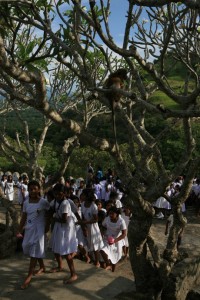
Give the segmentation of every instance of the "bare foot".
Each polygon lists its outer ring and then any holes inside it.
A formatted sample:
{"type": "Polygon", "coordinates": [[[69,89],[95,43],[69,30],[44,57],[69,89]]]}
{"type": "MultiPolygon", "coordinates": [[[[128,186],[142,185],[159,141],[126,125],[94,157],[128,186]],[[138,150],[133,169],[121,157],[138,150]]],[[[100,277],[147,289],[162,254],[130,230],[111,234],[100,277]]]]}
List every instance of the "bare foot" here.
{"type": "Polygon", "coordinates": [[[40,269],[35,271],[34,274],[35,275],[39,275],[43,273],[45,273],[45,268],[40,268],[40,269]]]}
{"type": "Polygon", "coordinates": [[[73,252],[75,253],[72,253],[72,257],[75,258],[73,257],[77,257],[77,252],[73,252]]]}
{"type": "Polygon", "coordinates": [[[100,263],[96,263],[95,266],[96,268],[100,268],[100,263]]]}
{"type": "Polygon", "coordinates": [[[91,261],[90,257],[88,256],[86,256],[86,263],[90,263],[91,261]]]}
{"type": "Polygon", "coordinates": [[[23,284],[22,284],[20,288],[22,289],[20,290],[26,290],[24,289],[28,288],[29,284],[30,284],[31,278],[27,277],[23,284]]]}
{"type": "Polygon", "coordinates": [[[63,280],[63,283],[66,284],[70,284],[77,280],[78,276],[76,274],[72,276],[68,279],[63,280]]]}
{"type": "Polygon", "coordinates": [[[106,270],[112,270],[112,267],[109,265],[104,268],[106,270]]]}
{"type": "Polygon", "coordinates": [[[63,271],[63,268],[55,267],[57,268],[53,268],[48,272],[52,273],[61,272],[63,271]]]}

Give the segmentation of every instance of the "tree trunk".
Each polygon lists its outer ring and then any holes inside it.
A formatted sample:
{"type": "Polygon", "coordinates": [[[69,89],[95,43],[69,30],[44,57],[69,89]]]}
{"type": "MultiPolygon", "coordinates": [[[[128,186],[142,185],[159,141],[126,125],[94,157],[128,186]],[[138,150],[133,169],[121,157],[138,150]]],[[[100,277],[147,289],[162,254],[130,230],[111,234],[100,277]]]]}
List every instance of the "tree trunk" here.
{"type": "Polygon", "coordinates": [[[152,216],[146,215],[140,213],[140,217],[138,213],[131,218],[129,225],[128,235],[129,243],[129,252],[130,260],[135,279],[136,292],[144,295],[144,299],[158,299],[158,295],[162,288],[162,282],[159,275],[156,267],[152,264],[147,255],[147,240],[150,230],[152,223],[152,216]]]}

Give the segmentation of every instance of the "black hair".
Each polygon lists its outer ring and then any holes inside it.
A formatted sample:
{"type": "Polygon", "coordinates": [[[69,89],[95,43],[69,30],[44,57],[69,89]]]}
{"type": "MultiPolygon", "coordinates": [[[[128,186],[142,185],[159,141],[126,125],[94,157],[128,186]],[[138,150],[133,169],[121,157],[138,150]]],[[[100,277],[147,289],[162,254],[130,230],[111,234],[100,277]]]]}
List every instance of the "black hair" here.
{"type": "Polygon", "coordinates": [[[78,196],[74,195],[70,195],[70,199],[74,201],[76,201],[76,200],[80,201],[78,196]]]}
{"type": "Polygon", "coordinates": [[[110,212],[116,213],[119,217],[120,211],[117,207],[113,206],[112,205],[108,211],[108,215],[110,212]]]}
{"type": "Polygon", "coordinates": [[[99,212],[98,210],[98,222],[100,222],[104,220],[106,216],[106,212],[104,210],[100,210],[99,212]]]}
{"type": "Polygon", "coordinates": [[[103,205],[103,202],[99,199],[98,198],[95,202],[96,205],[101,204],[103,205]]]}
{"type": "Polygon", "coordinates": [[[109,204],[112,206],[114,206],[114,204],[112,200],[109,200],[105,202],[105,206],[107,206],[109,204]]]}
{"type": "Polygon", "coordinates": [[[91,189],[85,188],[87,189],[83,189],[82,194],[85,196],[87,201],[91,202],[95,200],[95,196],[93,190],[91,189]]]}
{"type": "Polygon", "coordinates": [[[65,186],[64,187],[64,192],[66,195],[70,195],[71,193],[71,187],[65,186]]]}
{"type": "Polygon", "coordinates": [[[116,200],[117,199],[119,194],[115,191],[111,191],[109,198],[112,199],[116,200]]]}
{"type": "Polygon", "coordinates": [[[53,188],[53,192],[63,192],[64,194],[65,190],[65,186],[63,184],[59,183],[57,183],[53,188]]]}
{"type": "Polygon", "coordinates": [[[34,185],[38,187],[40,189],[41,188],[40,184],[37,180],[33,180],[29,182],[28,185],[28,191],[30,187],[30,186],[34,185]]]}
{"type": "Polygon", "coordinates": [[[51,197],[54,198],[54,194],[53,189],[49,189],[47,193],[46,194],[46,195],[51,197]]]}

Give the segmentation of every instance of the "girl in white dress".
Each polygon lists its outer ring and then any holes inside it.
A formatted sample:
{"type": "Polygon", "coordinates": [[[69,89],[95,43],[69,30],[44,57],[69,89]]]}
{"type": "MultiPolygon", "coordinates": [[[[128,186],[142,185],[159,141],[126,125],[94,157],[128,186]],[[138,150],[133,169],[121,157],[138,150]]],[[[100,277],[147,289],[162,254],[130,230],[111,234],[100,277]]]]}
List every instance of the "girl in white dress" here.
{"type": "Polygon", "coordinates": [[[104,247],[100,252],[106,264],[105,269],[114,271],[115,269],[116,263],[121,259],[122,255],[122,248],[124,244],[124,238],[126,237],[127,231],[126,224],[124,220],[119,214],[119,211],[115,206],[111,207],[108,213],[108,217],[106,217],[102,223],[102,224],[106,229],[106,231],[104,237],[104,241],[105,245],[104,247]]]}
{"type": "Polygon", "coordinates": [[[21,286],[21,290],[27,288],[30,283],[32,276],[40,273],[45,272],[45,268],[43,260],[45,256],[45,211],[49,209],[49,205],[48,201],[40,196],[40,184],[36,181],[31,181],[28,186],[29,194],[29,198],[24,203],[22,216],[19,229],[18,237],[20,237],[23,231],[24,227],[25,229],[24,237],[22,245],[24,254],[30,256],[30,262],[28,274],[24,282],[21,286]],[[38,260],[40,268],[36,273],[35,268],[38,260]]]}
{"type": "Polygon", "coordinates": [[[4,193],[5,187],[5,185],[7,181],[7,175],[3,174],[0,182],[1,188],[3,193],[4,193]]]}
{"type": "Polygon", "coordinates": [[[70,270],[71,275],[69,279],[64,280],[65,284],[71,283],[77,279],[77,275],[75,271],[73,259],[73,255],[77,250],[77,244],[75,224],[74,219],[69,201],[65,197],[65,186],[59,183],[54,186],[53,190],[55,199],[50,203],[52,210],[53,208],[55,222],[52,234],[51,241],[51,246],[58,264],[58,267],[51,270],[52,273],[60,271],[63,269],[62,262],[62,255],[66,258],[68,266],[70,270]]]}
{"type": "Polygon", "coordinates": [[[93,183],[94,191],[94,192],[97,197],[97,199],[102,199],[101,192],[102,188],[100,182],[99,184],[99,179],[96,178],[94,185],[93,183]]]}
{"type": "Polygon", "coordinates": [[[129,249],[129,247],[128,236],[127,238],[128,232],[128,226],[130,221],[131,215],[131,209],[127,206],[125,206],[121,215],[121,216],[124,220],[126,224],[127,230],[127,234],[125,237],[124,241],[125,245],[123,246],[124,258],[127,258],[129,249]]]}
{"type": "Polygon", "coordinates": [[[23,207],[23,203],[25,202],[28,197],[28,178],[25,174],[22,179],[22,182],[18,184],[18,202],[21,206],[22,207],[23,207]]]}
{"type": "Polygon", "coordinates": [[[95,198],[93,191],[88,189],[83,191],[82,195],[85,195],[85,200],[81,204],[82,220],[78,222],[78,224],[87,226],[87,246],[89,250],[89,252],[93,252],[95,260],[94,263],[96,267],[100,267],[99,258],[99,250],[103,248],[104,245],[100,230],[98,224],[98,210],[97,206],[94,202],[95,198]]]}
{"type": "Polygon", "coordinates": [[[4,192],[6,196],[6,197],[9,201],[13,201],[14,197],[14,182],[12,178],[12,175],[8,175],[6,183],[5,182],[4,192]]]}

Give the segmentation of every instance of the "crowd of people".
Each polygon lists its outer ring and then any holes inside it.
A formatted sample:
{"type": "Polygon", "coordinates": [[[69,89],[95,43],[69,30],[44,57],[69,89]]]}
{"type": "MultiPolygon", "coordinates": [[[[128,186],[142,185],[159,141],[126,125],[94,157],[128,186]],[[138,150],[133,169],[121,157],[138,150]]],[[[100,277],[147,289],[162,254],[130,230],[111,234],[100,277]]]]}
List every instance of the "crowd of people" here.
{"type": "MultiPolygon", "coordinates": [[[[32,276],[45,272],[45,262],[44,260],[47,247],[51,250],[57,263],[56,267],[50,270],[51,274],[63,270],[63,258],[66,259],[70,272],[70,277],[63,281],[67,284],[74,282],[77,278],[74,262],[74,258],[77,257],[83,260],[87,263],[92,263],[97,268],[101,267],[114,272],[116,265],[122,257],[127,257],[128,253],[127,227],[131,214],[129,207],[123,207],[121,200],[123,193],[120,187],[120,182],[119,178],[113,176],[113,172],[109,169],[105,177],[100,169],[94,175],[88,167],[88,173],[86,179],[77,181],[72,178],[64,180],[62,178],[55,184],[43,195],[39,182],[34,180],[29,181],[25,174],[16,184],[18,188],[18,202],[22,210],[21,220],[17,237],[22,240],[22,246],[24,254],[30,257],[29,271],[20,289],[25,289],[29,286],[32,276]],[[36,270],[37,265],[40,267],[36,270]]],[[[8,178],[4,180],[4,176],[2,176],[2,181],[4,185],[3,191],[6,192],[5,188],[8,178]]]]}
{"type": "MultiPolygon", "coordinates": [[[[44,260],[47,247],[51,250],[57,263],[56,267],[50,270],[51,273],[59,272],[63,270],[63,258],[66,259],[70,272],[70,278],[64,279],[65,284],[71,283],[77,279],[77,275],[74,263],[74,257],[78,257],[88,263],[93,263],[96,268],[101,267],[107,270],[115,271],[115,267],[120,260],[127,257],[129,246],[127,236],[128,225],[131,217],[131,209],[123,204],[123,190],[120,179],[109,168],[105,177],[100,166],[95,173],[91,165],[92,164],[88,164],[86,180],[82,179],[77,181],[72,178],[68,179],[61,178],[60,181],[55,184],[42,196],[40,184],[36,181],[28,181],[28,176],[24,175],[16,184],[18,188],[18,202],[22,209],[22,216],[17,237],[23,239],[22,244],[23,252],[30,257],[30,262],[28,274],[21,286],[22,290],[28,287],[33,276],[45,272],[45,265],[44,260]],[[45,235],[50,231],[48,242],[45,235]],[[39,269],[35,270],[38,263],[39,269]]],[[[153,204],[156,210],[156,216],[159,218],[168,214],[165,234],[168,234],[168,230],[173,222],[173,215],[165,213],[171,210],[171,204],[163,197],[159,197],[153,204]]],[[[7,178],[3,175],[1,179],[1,187],[9,201],[13,201],[13,189],[14,185],[11,174],[7,178]]],[[[184,178],[179,177],[166,191],[167,199],[175,197],[180,191],[184,178]]],[[[199,215],[200,187],[200,180],[195,178],[191,193],[191,196],[197,208],[197,212],[199,215]]],[[[181,210],[185,211],[184,203],[181,210]]],[[[180,238],[177,245],[180,246],[180,238]]]]}
{"type": "MultiPolygon", "coordinates": [[[[155,217],[162,219],[169,215],[171,212],[172,207],[170,203],[174,201],[172,200],[177,197],[180,192],[184,181],[184,176],[179,176],[177,179],[168,186],[166,190],[165,194],[166,195],[159,197],[153,204],[154,209],[155,207],[156,213],[155,217]]],[[[187,205],[188,206],[193,206],[195,209],[197,217],[198,216],[200,216],[200,179],[196,178],[194,178],[192,187],[188,198],[182,205],[182,212],[185,213],[187,205]]]]}

